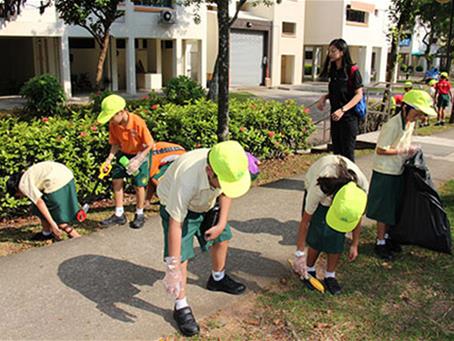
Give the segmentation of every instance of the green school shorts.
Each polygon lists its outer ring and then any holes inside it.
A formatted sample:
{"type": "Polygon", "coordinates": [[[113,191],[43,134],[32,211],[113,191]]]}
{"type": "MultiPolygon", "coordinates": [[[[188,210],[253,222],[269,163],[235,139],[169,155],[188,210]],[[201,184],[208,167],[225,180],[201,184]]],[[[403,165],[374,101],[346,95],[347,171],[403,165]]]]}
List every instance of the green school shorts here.
{"type": "Polygon", "coordinates": [[[125,168],[118,162],[122,156],[126,156],[130,161],[136,155],[126,154],[119,151],[116,155],[117,162],[114,163],[112,169],[112,179],[122,179],[132,177],[133,179],[133,183],[135,187],[146,187],[148,183],[150,176],[149,171],[150,173],[151,159],[151,152],[145,162],[143,162],[139,169],[139,172],[137,176],[133,176],[128,174],[125,168]]]}
{"type": "MultiPolygon", "coordinates": [[[[46,205],[52,217],[57,224],[68,224],[76,221],[76,215],[80,208],[77,197],[74,179],[73,178],[70,182],[55,192],[43,194],[42,198],[46,205]]],[[[46,220],[34,203],[32,206],[32,213],[41,219],[46,220]]]]}
{"type": "MultiPolygon", "coordinates": [[[[203,245],[202,238],[200,231],[200,226],[206,213],[198,213],[189,211],[183,223],[182,230],[181,255],[181,262],[183,262],[194,257],[195,256],[193,242],[195,236],[198,240],[200,245],[203,245]]],[[[164,236],[164,257],[168,257],[168,229],[170,216],[162,204],[160,207],[160,213],[164,236]]],[[[231,225],[227,224],[223,232],[213,241],[208,241],[201,251],[207,251],[209,247],[214,244],[229,240],[232,238],[231,225]]]]}
{"type": "Polygon", "coordinates": [[[448,94],[441,94],[438,96],[437,105],[440,108],[445,108],[449,106],[450,98],[448,94]]]}
{"type": "Polygon", "coordinates": [[[325,219],[329,208],[319,204],[319,205],[313,215],[308,229],[308,233],[306,239],[308,246],[321,252],[325,252],[331,254],[342,253],[344,250],[345,238],[345,234],[337,231],[328,226],[325,219]]]}
{"type": "Polygon", "coordinates": [[[385,174],[373,171],[368,196],[366,214],[368,218],[390,225],[395,225],[397,221],[398,210],[401,199],[404,186],[404,180],[403,175],[393,175],[385,174]]]}

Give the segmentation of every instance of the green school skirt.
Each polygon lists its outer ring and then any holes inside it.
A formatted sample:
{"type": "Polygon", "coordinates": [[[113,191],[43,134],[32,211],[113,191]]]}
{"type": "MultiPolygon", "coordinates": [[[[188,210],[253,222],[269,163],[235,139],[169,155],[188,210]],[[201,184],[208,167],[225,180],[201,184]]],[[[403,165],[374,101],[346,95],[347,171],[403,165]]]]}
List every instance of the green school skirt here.
{"type": "Polygon", "coordinates": [[[308,246],[318,251],[332,254],[341,253],[344,251],[345,238],[345,234],[337,231],[328,226],[325,219],[329,208],[319,204],[319,205],[313,215],[311,220],[306,239],[308,246]]]}
{"type": "Polygon", "coordinates": [[[402,198],[402,193],[404,185],[404,180],[403,175],[393,175],[385,174],[373,171],[368,196],[366,215],[369,218],[390,225],[395,225],[397,221],[397,215],[400,202],[402,198]]]}
{"type": "MultiPolygon", "coordinates": [[[[198,213],[189,211],[183,223],[182,230],[181,255],[181,262],[183,262],[194,257],[195,256],[193,242],[195,236],[198,240],[200,245],[205,245],[201,240],[200,226],[206,213],[198,213]]],[[[160,213],[164,236],[164,257],[168,257],[168,229],[170,216],[162,204],[160,207],[160,213]]],[[[232,238],[232,232],[229,224],[228,223],[222,233],[213,241],[208,241],[201,251],[207,251],[210,246],[214,244],[229,240],[232,238]]]]}
{"type": "MultiPolygon", "coordinates": [[[[68,184],[56,191],[51,193],[47,193],[43,194],[42,198],[46,205],[52,217],[57,224],[71,223],[76,221],[76,215],[80,208],[78,201],[77,196],[74,179],[72,179],[68,184]]],[[[34,204],[32,207],[32,213],[42,219],[46,220],[37,207],[34,204]]]]}
{"type": "Polygon", "coordinates": [[[146,161],[143,162],[139,169],[138,175],[134,176],[127,174],[126,170],[118,161],[122,156],[126,156],[130,161],[135,155],[126,154],[121,152],[116,154],[116,158],[117,162],[113,164],[112,171],[112,179],[122,179],[132,177],[133,181],[135,187],[146,187],[148,183],[150,175],[151,157],[151,152],[149,156],[146,161]]]}

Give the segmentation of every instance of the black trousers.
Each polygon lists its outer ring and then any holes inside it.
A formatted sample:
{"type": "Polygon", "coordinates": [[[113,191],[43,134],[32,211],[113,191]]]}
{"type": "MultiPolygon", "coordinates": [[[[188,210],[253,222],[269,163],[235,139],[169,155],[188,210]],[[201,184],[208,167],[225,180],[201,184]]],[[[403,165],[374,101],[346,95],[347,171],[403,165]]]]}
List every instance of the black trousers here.
{"type": "Polygon", "coordinates": [[[333,153],[337,155],[341,155],[349,159],[354,162],[354,152],[356,144],[356,137],[358,133],[359,129],[359,118],[355,115],[347,115],[349,116],[342,117],[340,121],[335,121],[331,120],[331,134],[333,153]]]}

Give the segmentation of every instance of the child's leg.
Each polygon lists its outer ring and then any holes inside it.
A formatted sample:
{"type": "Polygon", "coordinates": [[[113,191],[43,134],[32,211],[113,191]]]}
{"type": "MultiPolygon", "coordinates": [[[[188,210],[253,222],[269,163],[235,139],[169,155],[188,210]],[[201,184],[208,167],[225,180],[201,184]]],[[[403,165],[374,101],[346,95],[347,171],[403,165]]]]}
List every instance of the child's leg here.
{"type": "Polygon", "coordinates": [[[114,197],[115,203],[115,207],[123,207],[123,179],[115,179],[112,181],[113,185],[114,197]]]}
{"type": "Polygon", "coordinates": [[[377,240],[380,241],[384,241],[385,239],[385,235],[388,229],[388,225],[382,222],[378,222],[377,220],[377,240]]]}
{"type": "Polygon", "coordinates": [[[341,255],[340,253],[333,253],[335,254],[328,253],[327,256],[327,266],[326,271],[330,273],[335,273],[336,268],[341,255]]]}
{"type": "Polygon", "coordinates": [[[308,247],[307,252],[307,266],[310,267],[314,267],[315,264],[318,257],[320,253],[321,252],[317,250],[310,247],[308,247]]]}
{"type": "Polygon", "coordinates": [[[142,209],[144,208],[145,200],[145,187],[137,187],[135,188],[136,192],[136,208],[138,209],[142,209]]]}

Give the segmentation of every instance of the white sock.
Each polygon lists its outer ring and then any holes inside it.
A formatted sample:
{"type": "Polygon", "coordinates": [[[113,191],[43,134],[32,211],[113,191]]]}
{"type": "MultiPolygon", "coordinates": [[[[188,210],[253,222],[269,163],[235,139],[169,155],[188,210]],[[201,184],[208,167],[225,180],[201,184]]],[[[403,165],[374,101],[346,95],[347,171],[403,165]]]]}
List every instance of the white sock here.
{"type": "Polygon", "coordinates": [[[316,270],[315,266],[311,266],[313,267],[307,267],[307,271],[310,272],[316,272],[316,270]]]}
{"type": "Polygon", "coordinates": [[[142,208],[136,208],[136,214],[139,215],[143,215],[144,213],[144,209],[142,208]]]}
{"type": "Polygon", "coordinates": [[[377,240],[376,245],[380,245],[378,246],[382,245],[386,245],[386,240],[384,239],[380,240],[377,240]]]}
{"type": "Polygon", "coordinates": [[[387,239],[389,239],[389,234],[387,233],[385,233],[384,237],[385,241],[387,239]]]}
{"type": "Polygon", "coordinates": [[[180,299],[176,299],[175,304],[175,308],[176,310],[180,310],[181,309],[189,306],[187,300],[185,296],[184,298],[180,299]]]}
{"type": "Polygon", "coordinates": [[[124,207],[115,207],[115,214],[117,217],[121,217],[124,213],[124,207]]]}
{"type": "Polygon", "coordinates": [[[213,271],[212,272],[212,276],[215,281],[219,281],[223,279],[225,275],[225,271],[224,270],[219,272],[213,271]]]}
{"type": "Polygon", "coordinates": [[[325,278],[335,278],[335,272],[331,272],[325,271],[325,278]]]}
{"type": "Polygon", "coordinates": [[[44,231],[43,229],[42,233],[44,236],[48,236],[52,234],[52,232],[50,231],[44,231]]]}

